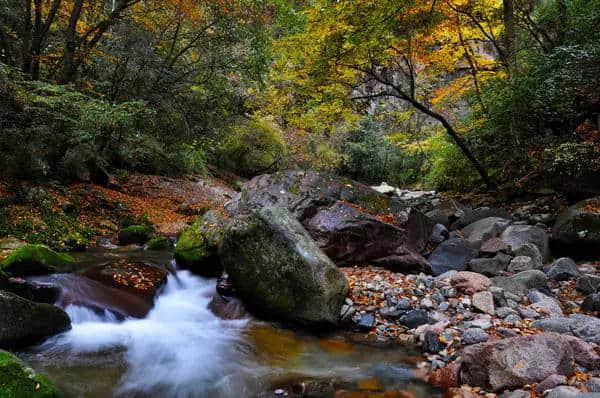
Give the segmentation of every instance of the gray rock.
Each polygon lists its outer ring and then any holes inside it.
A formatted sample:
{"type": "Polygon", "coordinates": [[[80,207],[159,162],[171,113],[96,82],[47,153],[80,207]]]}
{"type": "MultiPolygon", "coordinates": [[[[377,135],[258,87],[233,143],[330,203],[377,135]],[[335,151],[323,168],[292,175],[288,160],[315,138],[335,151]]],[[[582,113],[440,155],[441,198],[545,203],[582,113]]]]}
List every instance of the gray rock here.
{"type": "Polygon", "coordinates": [[[491,279],[493,286],[501,288],[507,293],[513,294],[520,298],[524,296],[532,289],[547,289],[547,278],[545,274],[538,270],[526,270],[509,277],[502,276],[498,276],[491,279]]]}
{"type": "Polygon", "coordinates": [[[360,331],[367,332],[371,330],[375,325],[375,318],[373,314],[371,313],[367,313],[365,314],[361,314],[360,318],[357,324],[357,328],[358,327],[360,331]]]}
{"type": "Polygon", "coordinates": [[[473,294],[471,299],[473,307],[482,312],[487,314],[494,315],[494,302],[492,293],[488,291],[478,292],[473,294]]]}
{"type": "Polygon", "coordinates": [[[524,307],[520,307],[519,306],[518,311],[522,318],[529,319],[536,319],[540,317],[540,314],[536,311],[532,309],[524,307]]]}
{"type": "Polygon", "coordinates": [[[541,382],[536,386],[536,392],[540,394],[547,390],[553,389],[558,386],[567,384],[567,378],[563,375],[559,375],[555,374],[549,376],[541,382]]]}
{"type": "Polygon", "coordinates": [[[469,263],[468,267],[471,271],[486,275],[487,276],[496,276],[506,270],[506,264],[503,263],[497,254],[494,258],[480,258],[472,259],[469,263]]]}
{"type": "Polygon", "coordinates": [[[551,298],[548,298],[543,300],[538,301],[530,305],[529,308],[533,309],[539,313],[547,314],[553,317],[560,317],[564,314],[558,302],[551,298]]]}
{"type": "Polygon", "coordinates": [[[596,392],[600,393],[600,378],[598,377],[591,377],[585,384],[586,387],[589,392],[596,392]]]}
{"type": "Polygon", "coordinates": [[[594,397],[587,396],[577,389],[573,387],[567,386],[559,386],[549,391],[545,396],[545,398],[598,398],[594,397]]]}
{"type": "Polygon", "coordinates": [[[600,311],[600,293],[595,293],[587,296],[584,300],[581,306],[582,309],[586,311],[592,312],[596,312],[600,311]]]}
{"type": "Polygon", "coordinates": [[[510,247],[501,238],[496,237],[486,241],[482,244],[480,248],[480,252],[484,255],[494,255],[501,252],[505,252],[509,251],[510,247]]]}
{"type": "Polygon", "coordinates": [[[328,324],[339,325],[341,308],[348,291],[348,283],[342,273],[318,247],[307,232],[288,210],[276,207],[265,207],[251,214],[238,216],[232,221],[223,238],[221,260],[239,296],[250,310],[266,317],[290,321],[306,325],[328,324]]]}
{"type": "Polygon", "coordinates": [[[574,355],[574,359],[577,364],[589,370],[596,370],[600,369],[600,355],[597,354],[595,350],[596,345],[592,343],[587,342],[577,337],[565,335],[564,337],[568,340],[574,355]]]}
{"type": "Polygon", "coordinates": [[[504,218],[494,217],[486,217],[468,225],[462,229],[462,233],[471,244],[475,247],[479,248],[483,242],[487,241],[492,238],[498,237],[510,224],[510,221],[504,218]]]}
{"type": "Polygon", "coordinates": [[[542,255],[540,251],[537,246],[531,243],[525,243],[517,249],[513,250],[513,254],[518,257],[519,256],[523,256],[530,257],[532,261],[533,265],[533,269],[541,269],[543,266],[543,260],[542,255]]]}
{"type": "Polygon", "coordinates": [[[553,229],[552,239],[554,244],[559,251],[576,256],[580,256],[588,252],[595,253],[600,245],[600,212],[596,209],[600,209],[600,197],[596,197],[579,202],[559,215],[553,229]]]}
{"type": "Polygon", "coordinates": [[[462,271],[466,270],[469,261],[476,257],[477,251],[470,245],[468,241],[461,239],[450,239],[445,241],[436,248],[428,258],[433,274],[437,276],[451,270],[462,271]]]}
{"type": "Polygon", "coordinates": [[[441,342],[437,334],[431,331],[426,331],[424,335],[423,346],[423,351],[433,354],[437,353],[443,350],[445,347],[441,342]]]}
{"type": "Polygon", "coordinates": [[[542,333],[537,335],[511,338],[466,347],[462,352],[461,382],[469,385],[481,387],[489,391],[501,391],[505,389],[516,388],[532,383],[539,382],[554,374],[569,376],[573,374],[574,361],[572,351],[568,342],[558,334],[542,333]]]}
{"type": "Polygon", "coordinates": [[[504,318],[511,314],[517,314],[517,311],[511,308],[507,307],[500,307],[495,310],[496,315],[500,318],[504,318]]]}
{"type": "Polygon", "coordinates": [[[600,276],[587,274],[580,276],[577,280],[576,285],[576,289],[581,292],[585,294],[589,294],[597,292],[600,287],[600,276]]]}
{"type": "Polygon", "coordinates": [[[430,241],[435,244],[439,244],[448,239],[449,235],[449,233],[446,227],[442,224],[435,224],[433,227],[432,234],[430,238],[430,241]]]}
{"type": "Polygon", "coordinates": [[[489,336],[483,329],[479,328],[470,328],[465,330],[461,338],[462,343],[465,345],[469,345],[481,343],[485,342],[489,340],[489,336]]]}
{"type": "Polygon", "coordinates": [[[413,329],[418,327],[429,322],[429,316],[427,312],[422,310],[410,310],[405,315],[400,318],[400,323],[410,329],[413,329]]]}
{"type": "Polygon", "coordinates": [[[493,217],[495,218],[510,219],[511,217],[509,213],[503,209],[499,208],[481,207],[472,210],[466,209],[461,217],[451,225],[450,229],[453,230],[461,229],[473,223],[483,219],[493,217]]]}
{"type": "Polygon", "coordinates": [[[60,308],[47,304],[35,303],[8,292],[0,290],[0,346],[4,347],[11,346],[18,346],[37,342],[45,338],[65,331],[71,329],[71,323],[68,315],[60,308]]]}
{"type": "Polygon", "coordinates": [[[591,342],[596,344],[600,344],[600,319],[595,317],[590,316],[581,314],[572,314],[568,317],[575,321],[571,326],[572,333],[576,336],[588,342],[591,342]]]}
{"type": "Polygon", "coordinates": [[[549,238],[546,231],[538,227],[527,225],[511,225],[499,236],[509,245],[510,245],[513,251],[517,251],[525,244],[530,243],[536,245],[542,255],[543,262],[550,259],[549,238]]]}
{"type": "Polygon", "coordinates": [[[530,392],[523,390],[518,390],[510,391],[506,391],[499,397],[504,398],[530,398],[530,392]]]}
{"type": "Polygon", "coordinates": [[[554,317],[550,318],[546,318],[537,320],[532,323],[532,328],[538,328],[544,331],[560,333],[560,334],[571,333],[571,326],[574,322],[570,318],[560,317],[554,317]]]}
{"type": "Polygon", "coordinates": [[[531,257],[523,256],[518,256],[513,258],[508,267],[507,270],[512,273],[535,269],[536,265],[531,257]]]}
{"type": "Polygon", "coordinates": [[[563,257],[556,260],[552,265],[548,271],[547,276],[550,280],[561,281],[567,280],[573,278],[577,278],[580,274],[575,263],[571,258],[563,257]]]}

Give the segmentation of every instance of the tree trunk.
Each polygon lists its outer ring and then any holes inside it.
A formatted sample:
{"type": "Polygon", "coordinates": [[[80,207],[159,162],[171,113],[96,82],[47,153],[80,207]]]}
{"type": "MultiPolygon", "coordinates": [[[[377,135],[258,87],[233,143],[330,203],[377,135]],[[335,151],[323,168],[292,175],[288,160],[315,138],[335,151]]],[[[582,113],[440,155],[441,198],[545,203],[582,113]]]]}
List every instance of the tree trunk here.
{"type": "Polygon", "coordinates": [[[60,78],[61,83],[66,83],[71,82],[75,74],[75,55],[77,47],[77,34],[76,30],[83,6],[83,0],[76,0],[74,3],[69,20],[69,23],[67,27],[65,47],[63,57],[63,69],[61,79],[60,78]]]}
{"type": "Polygon", "coordinates": [[[568,17],[568,11],[567,6],[565,0],[557,0],[557,4],[559,13],[559,23],[557,29],[557,36],[556,45],[560,46],[564,44],[566,38],[566,34],[568,27],[569,22],[568,17]]]}
{"type": "Polygon", "coordinates": [[[22,47],[22,71],[26,74],[30,74],[31,70],[31,54],[30,54],[32,35],[32,25],[31,21],[32,13],[31,0],[24,0],[24,19],[22,47]]]}

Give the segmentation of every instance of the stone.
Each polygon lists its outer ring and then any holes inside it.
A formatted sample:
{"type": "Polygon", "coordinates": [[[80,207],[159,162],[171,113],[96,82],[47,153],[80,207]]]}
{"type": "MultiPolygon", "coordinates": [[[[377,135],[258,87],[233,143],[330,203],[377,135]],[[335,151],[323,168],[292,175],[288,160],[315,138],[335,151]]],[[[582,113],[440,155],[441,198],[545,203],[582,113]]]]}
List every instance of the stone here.
{"type": "Polygon", "coordinates": [[[539,313],[546,314],[552,317],[560,317],[564,314],[558,302],[550,297],[545,298],[530,305],[529,304],[529,308],[534,310],[539,313]]]}
{"type": "Polygon", "coordinates": [[[536,245],[531,243],[525,243],[517,249],[512,251],[514,256],[518,257],[519,256],[523,256],[531,258],[533,268],[530,269],[541,269],[543,266],[543,260],[542,255],[540,251],[536,245]]]}
{"type": "Polygon", "coordinates": [[[557,317],[542,319],[533,322],[532,327],[541,329],[547,331],[551,331],[559,333],[568,333],[578,337],[587,342],[600,343],[600,319],[582,314],[573,314],[568,317],[557,317]]]}
{"type": "Polygon", "coordinates": [[[451,285],[460,291],[466,294],[474,294],[474,293],[486,290],[491,286],[491,282],[489,278],[477,273],[465,271],[461,271],[451,276],[450,281],[451,285]]]}
{"type": "Polygon", "coordinates": [[[511,225],[499,237],[512,247],[513,252],[518,250],[525,244],[530,243],[536,245],[542,255],[542,260],[546,261],[550,259],[549,238],[546,231],[538,227],[527,225],[511,225]]]}
{"type": "Polygon", "coordinates": [[[471,271],[482,274],[488,276],[495,276],[499,275],[506,270],[506,266],[497,256],[493,258],[477,258],[470,261],[468,267],[471,271]]]}
{"type": "Polygon", "coordinates": [[[600,288],[600,276],[588,274],[584,274],[577,279],[576,284],[576,289],[584,294],[589,294],[597,292],[600,288]]]}
{"type": "Polygon", "coordinates": [[[15,276],[22,276],[43,275],[55,273],[66,273],[75,271],[75,260],[70,255],[63,253],[58,253],[45,246],[37,244],[30,244],[22,246],[15,250],[0,263],[0,270],[15,276]]]}
{"type": "Polygon", "coordinates": [[[526,295],[532,289],[540,289],[542,290],[547,289],[547,277],[542,271],[536,270],[526,270],[528,271],[523,271],[509,277],[503,276],[498,276],[491,279],[492,285],[501,288],[507,293],[513,294],[520,298],[526,295]]]}
{"type": "Polygon", "coordinates": [[[423,344],[423,351],[428,353],[435,354],[443,350],[445,347],[441,342],[437,334],[431,331],[426,331],[424,335],[423,344]]]}
{"type": "Polygon", "coordinates": [[[339,325],[341,308],[348,293],[348,283],[344,276],[324,253],[318,247],[307,232],[286,208],[266,207],[249,214],[236,216],[227,229],[223,238],[220,255],[224,267],[239,296],[249,310],[268,318],[289,321],[305,325],[339,325]]]}
{"type": "Polygon", "coordinates": [[[595,351],[596,345],[585,341],[584,340],[574,336],[563,336],[569,343],[573,352],[575,362],[579,365],[589,370],[600,370],[600,355],[595,351]]]}
{"type": "Polygon", "coordinates": [[[563,257],[556,260],[552,265],[546,274],[549,280],[562,281],[577,278],[580,274],[575,263],[571,258],[563,257]]]}
{"type": "Polygon", "coordinates": [[[472,295],[471,302],[472,300],[472,306],[476,309],[482,312],[487,314],[494,315],[494,305],[493,296],[491,292],[487,291],[481,291],[483,292],[478,292],[472,295]]]}
{"type": "Polygon", "coordinates": [[[451,270],[462,271],[466,270],[469,261],[476,257],[477,251],[472,247],[468,241],[458,238],[454,239],[450,239],[445,241],[436,248],[428,258],[433,274],[437,276],[451,270]]]}
{"type": "Polygon", "coordinates": [[[429,384],[440,387],[445,388],[457,387],[459,384],[459,378],[460,364],[453,362],[442,368],[436,370],[430,374],[428,381],[429,384]]]}
{"type": "Polygon", "coordinates": [[[429,316],[427,312],[423,310],[410,310],[404,315],[400,319],[400,323],[410,329],[416,328],[429,322],[429,316]]]}
{"type": "Polygon", "coordinates": [[[500,318],[505,318],[509,315],[518,313],[517,312],[517,311],[511,308],[507,307],[500,307],[495,310],[496,315],[500,318]]]}
{"type": "Polygon", "coordinates": [[[500,395],[500,398],[530,398],[530,392],[523,390],[519,389],[519,390],[510,391],[506,391],[500,395]]]}
{"type": "Polygon", "coordinates": [[[472,210],[466,209],[464,210],[464,214],[456,221],[451,225],[450,229],[453,230],[461,229],[471,224],[483,219],[488,218],[493,218],[510,219],[511,217],[509,213],[505,210],[500,208],[480,207],[472,210]]]}
{"type": "Polygon", "coordinates": [[[585,386],[589,392],[596,392],[600,393],[600,377],[591,377],[585,384],[585,386]]]}
{"type": "Polygon", "coordinates": [[[549,391],[545,396],[545,398],[597,398],[595,397],[585,397],[585,394],[583,394],[577,389],[573,387],[569,386],[559,386],[549,391]]]}
{"type": "Polygon", "coordinates": [[[567,384],[567,378],[563,375],[559,375],[555,374],[549,376],[541,382],[536,386],[536,392],[541,395],[544,391],[552,389],[558,386],[567,384]]]}
{"type": "Polygon", "coordinates": [[[154,228],[149,225],[131,225],[120,230],[118,236],[118,241],[120,245],[137,244],[143,244],[147,242],[154,237],[154,228]]]}
{"type": "Polygon", "coordinates": [[[169,238],[164,236],[160,236],[153,238],[144,245],[144,249],[149,250],[170,250],[173,248],[173,244],[169,238]]]}
{"type": "Polygon", "coordinates": [[[579,257],[597,253],[597,249],[600,244],[600,197],[595,197],[579,202],[569,208],[559,215],[553,228],[552,241],[558,252],[569,255],[579,257]]]}
{"type": "Polygon", "coordinates": [[[371,313],[367,313],[365,314],[361,314],[360,318],[357,324],[358,329],[363,332],[367,332],[371,330],[375,325],[375,318],[373,314],[371,313]]]}
{"type": "Polygon", "coordinates": [[[599,312],[600,310],[600,293],[595,293],[587,296],[584,300],[581,306],[581,307],[584,311],[595,312],[599,312]]]}
{"type": "Polygon", "coordinates": [[[508,244],[498,237],[494,237],[486,241],[482,244],[480,248],[480,252],[485,255],[494,255],[500,252],[506,252],[511,248],[508,244]]]}
{"type": "Polygon", "coordinates": [[[439,244],[448,239],[449,235],[447,228],[442,224],[436,224],[433,226],[432,233],[430,239],[431,242],[435,244],[439,244]]]}
{"type": "Polygon", "coordinates": [[[22,298],[12,293],[0,290],[0,332],[0,347],[15,346],[19,346],[37,342],[45,338],[65,331],[71,329],[71,323],[68,315],[61,309],[52,305],[40,303],[36,303],[22,298]]]}
{"type": "Polygon", "coordinates": [[[462,234],[470,244],[478,249],[482,244],[482,243],[490,239],[498,237],[510,224],[510,221],[504,218],[494,217],[486,217],[468,225],[462,229],[462,234]]]}
{"type": "Polygon", "coordinates": [[[531,270],[535,268],[534,260],[530,257],[524,256],[519,256],[514,258],[513,258],[509,265],[507,269],[508,272],[515,273],[528,270],[531,270]]]}
{"type": "Polygon", "coordinates": [[[49,379],[34,370],[12,354],[6,351],[0,350],[0,396],[8,398],[61,398],[64,396],[49,379]]]}
{"type": "Polygon", "coordinates": [[[542,333],[537,335],[511,338],[485,343],[468,346],[462,352],[461,381],[466,384],[483,388],[489,391],[497,392],[505,389],[518,388],[528,384],[539,382],[554,374],[570,376],[574,373],[574,362],[572,350],[566,339],[557,334],[549,333],[542,333]]]}
{"type": "Polygon", "coordinates": [[[489,336],[483,329],[479,328],[470,328],[465,330],[461,338],[461,342],[466,345],[476,344],[485,342],[489,340],[489,336]]]}

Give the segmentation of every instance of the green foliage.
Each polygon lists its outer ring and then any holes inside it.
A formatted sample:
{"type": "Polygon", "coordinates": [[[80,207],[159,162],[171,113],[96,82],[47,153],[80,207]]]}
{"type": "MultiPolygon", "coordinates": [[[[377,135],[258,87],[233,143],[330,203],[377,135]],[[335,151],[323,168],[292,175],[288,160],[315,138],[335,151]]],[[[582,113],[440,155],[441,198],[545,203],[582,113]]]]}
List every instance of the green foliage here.
{"type": "Polygon", "coordinates": [[[438,189],[450,189],[467,190],[472,187],[477,177],[470,165],[458,148],[448,142],[448,138],[443,134],[433,135],[429,140],[429,146],[430,166],[425,177],[428,186],[438,189]]]}
{"type": "Polygon", "coordinates": [[[164,236],[159,236],[152,239],[146,243],[145,247],[149,250],[168,250],[172,249],[173,245],[170,239],[164,236]]]}
{"type": "Polygon", "coordinates": [[[280,161],[282,160],[286,152],[286,145],[282,131],[271,121],[263,119],[254,118],[246,121],[235,127],[233,132],[224,143],[218,152],[218,161],[222,166],[234,171],[241,175],[250,177],[257,174],[276,170],[280,161]]]}

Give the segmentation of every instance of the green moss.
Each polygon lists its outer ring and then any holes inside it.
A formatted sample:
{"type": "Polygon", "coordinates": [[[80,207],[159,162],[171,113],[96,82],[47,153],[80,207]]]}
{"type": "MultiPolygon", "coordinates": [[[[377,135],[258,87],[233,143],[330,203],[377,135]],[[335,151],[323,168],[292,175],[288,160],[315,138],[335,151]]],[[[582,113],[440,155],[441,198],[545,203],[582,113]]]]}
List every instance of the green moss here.
{"type": "Polygon", "coordinates": [[[17,249],[0,263],[0,269],[7,272],[20,275],[27,275],[49,273],[72,272],[75,267],[75,260],[70,255],[63,253],[57,253],[53,251],[45,246],[36,244],[30,244],[17,249]]]}
{"type": "Polygon", "coordinates": [[[175,256],[177,260],[187,265],[191,265],[200,263],[213,254],[209,249],[209,245],[201,231],[201,222],[197,222],[182,233],[177,243],[175,250],[175,256]]]}
{"type": "Polygon", "coordinates": [[[146,243],[146,248],[149,250],[168,250],[172,249],[173,246],[169,238],[168,238],[164,236],[160,236],[152,239],[146,243]]]}
{"type": "Polygon", "coordinates": [[[153,227],[149,225],[132,225],[123,229],[119,232],[118,239],[120,244],[128,244],[137,243],[142,244],[146,242],[152,238],[154,231],[153,227]]]}
{"type": "Polygon", "coordinates": [[[28,367],[16,357],[8,352],[0,350],[0,396],[4,398],[59,398],[64,396],[49,379],[28,367]]]}
{"type": "Polygon", "coordinates": [[[363,193],[358,196],[356,200],[359,205],[367,209],[376,213],[385,213],[389,211],[390,203],[390,198],[386,196],[376,193],[363,193]]]}
{"type": "Polygon", "coordinates": [[[81,251],[86,249],[90,244],[90,239],[78,232],[74,232],[63,239],[62,243],[64,248],[68,250],[75,251],[81,251]]]}

